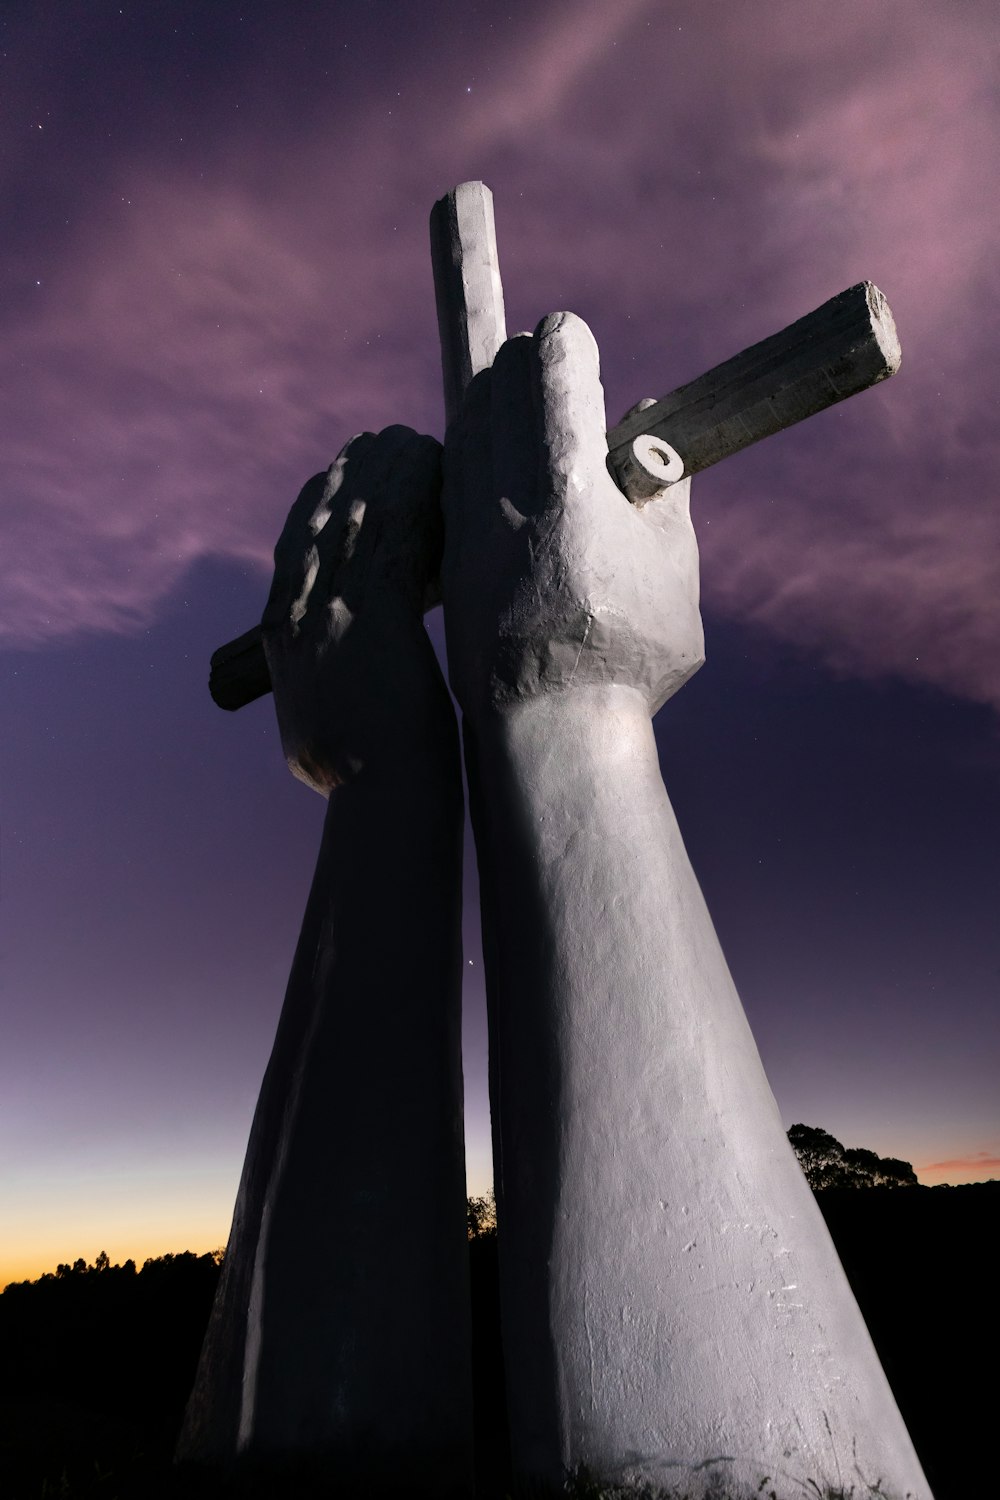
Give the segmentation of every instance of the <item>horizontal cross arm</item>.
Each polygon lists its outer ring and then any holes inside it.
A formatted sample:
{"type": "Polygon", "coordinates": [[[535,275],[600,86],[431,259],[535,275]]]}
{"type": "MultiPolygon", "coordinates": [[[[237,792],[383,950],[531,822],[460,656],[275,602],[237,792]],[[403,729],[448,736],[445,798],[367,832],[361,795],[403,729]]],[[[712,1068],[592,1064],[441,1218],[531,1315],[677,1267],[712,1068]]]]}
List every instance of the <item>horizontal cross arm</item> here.
{"type": "MultiPolygon", "coordinates": [[[[632,499],[648,498],[650,491],[636,489],[637,467],[631,458],[634,439],[651,435],[670,445],[682,458],[684,474],[695,474],[746,447],[891,376],[900,367],[901,353],[892,313],[881,291],[869,281],[850,287],[804,317],[631,416],[608,432],[609,465],[624,492],[632,499]]],[[[493,356],[495,338],[502,338],[503,308],[498,272],[494,286],[495,244],[488,239],[492,232],[491,204],[470,195],[468,208],[493,251],[478,269],[477,286],[482,286],[481,350],[468,354],[469,331],[464,329],[464,346],[446,319],[446,310],[463,304],[460,281],[447,281],[456,271],[439,269],[438,291],[449,420],[471,375],[493,356]],[[454,340],[455,356],[448,354],[447,338],[454,340]]],[[[268,692],[270,685],[258,627],[213,653],[209,687],[217,705],[233,710],[268,692]]],[[[455,241],[453,194],[437,208],[435,266],[441,266],[455,241]]]]}
{"type": "Polygon", "coordinates": [[[628,494],[628,481],[621,482],[633,440],[640,436],[655,436],[670,445],[683,459],[685,474],[693,475],[744,448],[891,376],[900,367],[901,351],[892,313],[882,292],[868,281],[852,286],[776,334],[752,346],[628,418],[608,433],[609,463],[628,494]]]}

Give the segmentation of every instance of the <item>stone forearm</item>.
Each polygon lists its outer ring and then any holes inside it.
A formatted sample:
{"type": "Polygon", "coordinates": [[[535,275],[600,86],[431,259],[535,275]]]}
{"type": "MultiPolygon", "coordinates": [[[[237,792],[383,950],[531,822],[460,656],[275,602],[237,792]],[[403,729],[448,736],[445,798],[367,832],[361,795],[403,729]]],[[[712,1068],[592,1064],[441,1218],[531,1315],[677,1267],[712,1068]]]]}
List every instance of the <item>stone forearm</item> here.
{"type": "Polygon", "coordinates": [[[492,1096],[501,1218],[501,1274],[512,1437],[518,1469],[550,1478],[582,1462],[599,1475],[668,1484],[696,1496],[710,1488],[716,1459],[732,1493],[751,1493],[768,1473],[781,1500],[807,1483],[854,1473],[855,1451],[864,1474],[904,1474],[915,1497],[928,1492],[843,1271],[791,1150],[661,781],[651,727],[641,698],[625,688],[546,695],[467,729],[470,785],[476,808],[493,1031],[492,1096]]]}
{"type": "Polygon", "coordinates": [[[397,746],[388,760],[331,792],[317,867],[274,1046],[256,1111],[220,1287],[179,1451],[192,1459],[334,1452],[343,1482],[412,1486],[416,1493],[465,1494],[470,1470],[467,1265],[460,1031],[462,798],[455,724],[449,707],[436,732],[397,746]]]}
{"type": "MultiPolygon", "coordinates": [[[[554,1099],[553,1116],[585,1110],[585,1094],[602,1120],[621,1105],[632,1112],[644,1086],[655,1078],[687,1095],[693,1086],[718,1090],[720,1111],[734,1107],[729,1071],[742,1071],[741,1091],[750,1090],[756,1105],[778,1118],[754,1045],[662,783],[652,730],[642,697],[625,688],[542,695],[513,711],[466,728],[482,865],[486,864],[487,925],[492,931],[499,1021],[497,1062],[502,1072],[517,1071],[519,1085],[514,1102],[501,1090],[502,1118],[514,1107],[530,1113],[526,1089],[554,1099]],[[718,1045],[718,1025],[728,1027],[725,1049],[718,1045]]],[[[654,1114],[641,1130],[663,1136],[670,1106],[651,1092],[647,1104],[654,1114]]],[[[510,1164],[504,1160],[504,1192],[510,1164]]]]}

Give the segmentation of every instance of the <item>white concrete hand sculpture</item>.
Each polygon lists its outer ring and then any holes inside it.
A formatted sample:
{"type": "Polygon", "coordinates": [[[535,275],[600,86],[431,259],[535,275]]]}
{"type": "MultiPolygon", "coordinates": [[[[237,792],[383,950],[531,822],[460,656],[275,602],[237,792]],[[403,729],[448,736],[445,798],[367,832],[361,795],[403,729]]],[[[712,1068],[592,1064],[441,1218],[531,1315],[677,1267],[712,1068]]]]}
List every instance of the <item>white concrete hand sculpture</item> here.
{"type": "Polygon", "coordinates": [[[579,319],[556,313],[532,337],[510,340],[473,384],[446,440],[444,597],[451,683],[464,709],[466,755],[482,891],[504,1352],[515,1478],[556,1484],[582,1464],[602,1481],[670,1486],[686,1496],[825,1493],[928,1498],[928,1488],[823,1222],[793,1155],[662,783],[650,716],[702,663],[696,553],[683,482],[634,510],[608,476],[595,342],[579,319]]]}
{"type": "Polygon", "coordinates": [[[703,638],[698,607],[698,554],[689,512],[690,480],[681,481],[640,509],[629,503],[609,474],[605,415],[596,344],[586,324],[570,313],[556,313],[543,321],[534,336],[523,335],[504,344],[491,368],[472,383],[462,417],[450,433],[446,469],[447,544],[443,574],[451,685],[467,714],[555,689],[618,686],[636,691],[652,715],[703,662],[703,638]]]}
{"type": "Polygon", "coordinates": [[[281,535],[263,633],[285,753],[295,774],[329,799],[319,857],[273,1048],[255,1113],[222,1274],[178,1448],[178,1458],[213,1465],[247,1464],[258,1480],[274,1464],[274,1493],[284,1493],[299,1471],[319,1488],[335,1482],[345,1493],[468,1496],[472,1445],[460,1018],[461,975],[460,908],[463,813],[456,719],[421,616],[440,550],[440,446],[397,426],[352,440],[328,472],[305,486],[281,535]]]}
{"type": "MultiPolygon", "coordinates": [[[[491,193],[465,182],[433,206],[431,236],[448,424],[444,463],[444,596],[451,682],[465,712],[465,747],[482,894],[504,1355],[515,1483],[554,1483],[583,1464],[603,1481],[663,1485],[691,1497],[814,1494],[928,1500],[927,1485],[812,1195],[795,1161],[663,786],[650,718],[703,662],[697,554],[686,481],[669,485],[658,451],[691,473],[892,374],[900,362],[893,320],[878,288],[863,282],[606,432],[595,342],[579,318],[554,313],[532,335],[506,341],[491,193]]],[[[275,1460],[276,1494],[301,1460],[346,1493],[466,1496],[470,1480],[469,1342],[459,1030],[461,793],[454,714],[421,621],[441,553],[438,444],[400,427],[354,439],[296,502],[276,552],[275,583],[263,623],[213,655],[211,690],[231,710],[274,688],[283,748],[294,773],[329,800],[320,856],[276,1038],[251,1133],[225,1264],[178,1452],[212,1462],[275,1460]]]]}

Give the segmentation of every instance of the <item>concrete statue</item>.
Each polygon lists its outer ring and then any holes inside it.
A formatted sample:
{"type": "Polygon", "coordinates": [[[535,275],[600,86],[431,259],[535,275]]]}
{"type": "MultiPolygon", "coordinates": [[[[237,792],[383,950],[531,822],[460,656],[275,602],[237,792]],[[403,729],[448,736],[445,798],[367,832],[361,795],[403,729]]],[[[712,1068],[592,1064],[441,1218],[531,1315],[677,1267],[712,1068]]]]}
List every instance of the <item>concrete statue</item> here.
{"type": "Polygon", "coordinates": [[[357,437],[299,495],[277,546],[274,582],[262,626],[284,751],[295,774],[329,799],[318,861],[275,1042],[258,1101],[222,1274],[178,1450],[179,1458],[210,1464],[326,1466],[362,1494],[468,1495],[472,1460],[462,1075],[460,1043],[462,790],[455,715],[422,619],[440,556],[440,444],[398,427],[357,437]]]}
{"type": "Polygon", "coordinates": [[[562,312],[507,340],[489,190],[470,182],[435,205],[432,238],[448,422],[444,450],[401,427],[356,439],[301,493],[277,548],[275,583],[262,627],[215,653],[212,694],[232,708],[273,686],[284,749],[294,772],[330,798],[322,850],[275,1047],[254,1123],[225,1268],[181,1445],[185,1455],[224,1461],[240,1453],[328,1456],[332,1475],[403,1473],[441,1494],[462,1494],[469,1472],[468,1333],[463,1245],[457,927],[460,802],[455,723],[419,618],[441,584],[452,689],[459,703],[481,886],[504,1350],[513,1470],[519,1483],[557,1485],[581,1466],[607,1484],[663,1487],[688,1496],[801,1496],[812,1483],[840,1496],[930,1499],[930,1492],[825,1226],[789,1144],[662,782],[650,720],[703,663],[697,547],[690,516],[690,475],[759,438],[890,375],[900,362],[890,311],[868,282],[658,402],[642,401],[608,433],[596,343],[581,319],[562,312]],[[295,1268],[303,1235],[336,1258],[323,1286],[304,1285],[295,1268]],[[420,1190],[390,1212],[409,1221],[403,1266],[383,1192],[409,1178],[420,1190]],[[372,947],[392,911],[392,953],[372,947]]]}

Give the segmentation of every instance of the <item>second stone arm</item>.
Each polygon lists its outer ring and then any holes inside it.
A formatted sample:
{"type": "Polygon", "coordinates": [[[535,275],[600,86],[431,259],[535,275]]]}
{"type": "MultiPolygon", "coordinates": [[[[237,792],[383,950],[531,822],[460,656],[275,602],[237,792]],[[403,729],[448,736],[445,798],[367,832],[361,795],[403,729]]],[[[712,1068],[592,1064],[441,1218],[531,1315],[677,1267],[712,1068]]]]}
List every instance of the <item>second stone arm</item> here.
{"type": "Polygon", "coordinates": [[[448,692],[422,620],[426,594],[437,574],[441,543],[439,443],[401,426],[353,438],[328,470],[305,485],[282,532],[263,630],[283,748],[293,773],[327,799],[319,854],[273,1048],[255,1111],[224,1264],[177,1456],[211,1466],[273,1466],[274,1493],[297,1493],[304,1478],[341,1493],[468,1497],[472,1486],[472,1426],[461,1045],[461,865],[463,810],[457,727],[448,692]]]}

